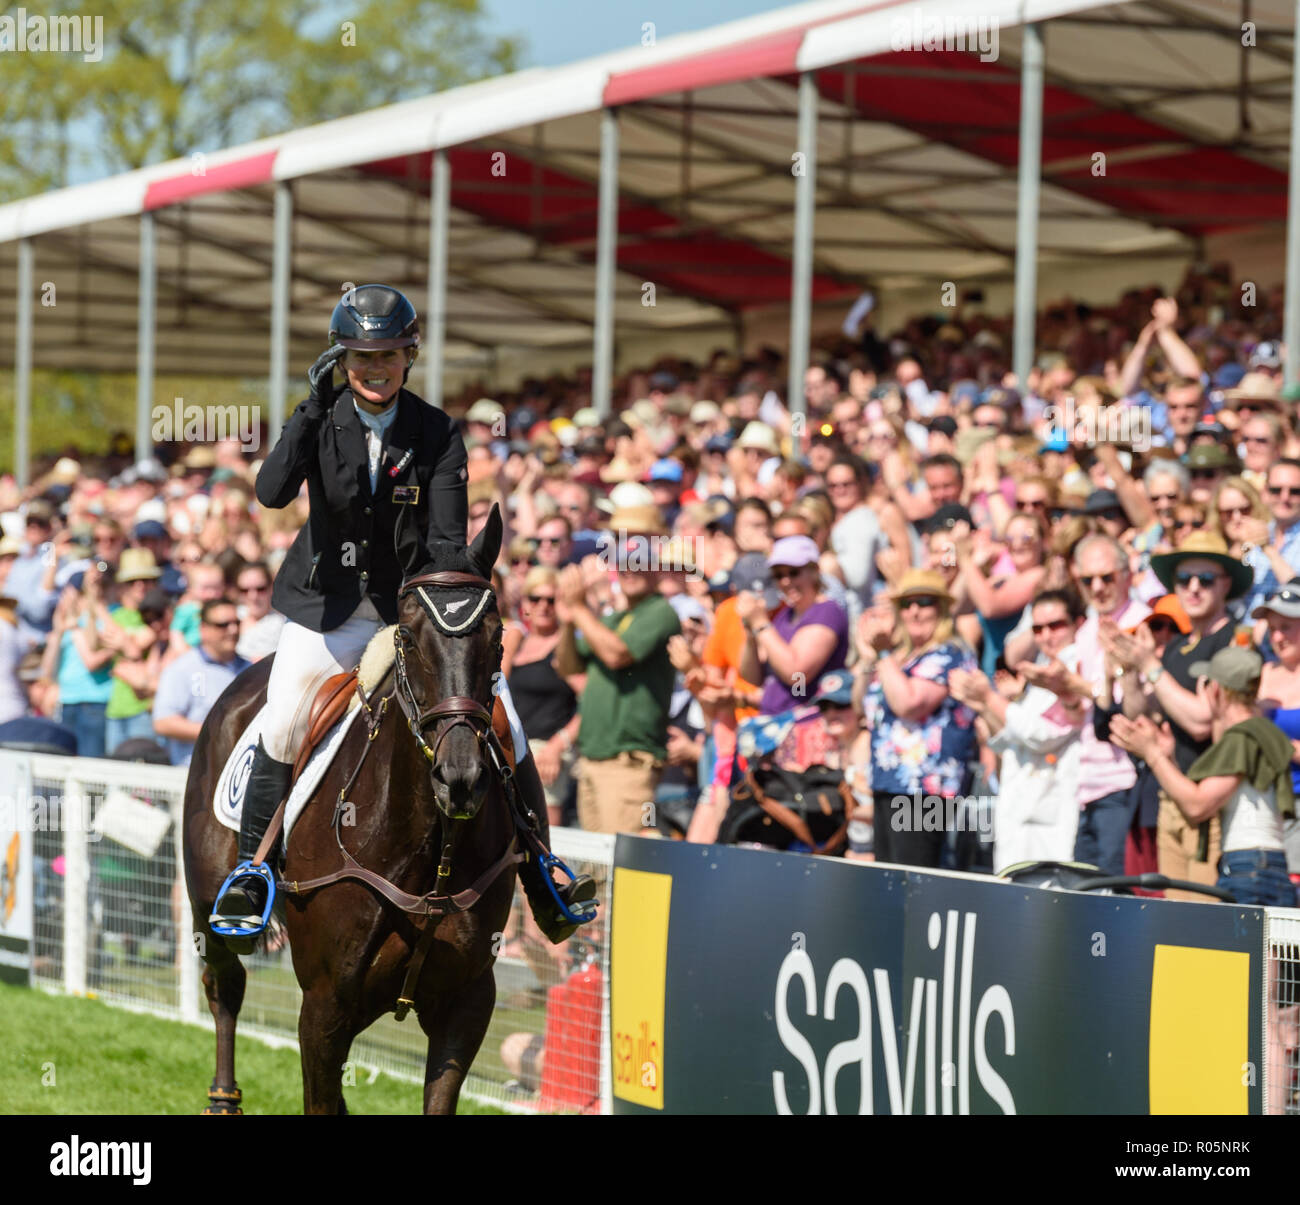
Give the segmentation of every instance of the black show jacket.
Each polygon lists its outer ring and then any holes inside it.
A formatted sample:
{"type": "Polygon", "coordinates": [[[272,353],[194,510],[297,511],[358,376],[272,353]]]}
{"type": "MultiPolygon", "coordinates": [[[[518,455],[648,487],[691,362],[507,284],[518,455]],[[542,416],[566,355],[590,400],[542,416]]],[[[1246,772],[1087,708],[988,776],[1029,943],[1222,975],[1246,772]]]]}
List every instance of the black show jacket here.
{"type": "Polygon", "coordinates": [[[396,417],[387,432],[375,490],[371,491],[366,430],[357,415],[351,390],[345,387],[331,408],[320,408],[304,400],[291,415],[257,476],[256,495],[261,506],[279,509],[293,502],[306,479],[311,513],[287,554],[275,580],[272,606],[292,621],[319,633],[342,626],[367,594],[386,623],[397,622],[396,601],[407,557],[415,547],[437,539],[465,545],[467,522],[467,452],[456,424],[444,413],[403,388],[398,394],[396,417]],[[403,553],[394,546],[400,533],[403,553]]]}

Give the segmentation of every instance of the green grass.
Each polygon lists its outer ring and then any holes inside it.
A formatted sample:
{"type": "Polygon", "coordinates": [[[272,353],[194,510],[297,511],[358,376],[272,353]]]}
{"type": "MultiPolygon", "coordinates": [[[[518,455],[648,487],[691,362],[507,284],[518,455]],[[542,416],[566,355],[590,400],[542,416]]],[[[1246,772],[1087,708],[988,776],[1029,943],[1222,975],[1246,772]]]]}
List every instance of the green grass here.
{"type": "MultiPolygon", "coordinates": [[[[0,1043],[0,1112],[57,1115],[131,1114],[198,1114],[206,1104],[206,1091],[213,1075],[215,1040],[209,1029],[114,1009],[98,1001],[51,995],[45,992],[0,984],[0,1014],[4,1019],[4,1041],[0,1043]]],[[[246,1114],[300,1113],[302,1108],[300,1063],[297,1050],[271,1048],[249,1036],[237,1041],[236,1066],[246,1114]]],[[[355,1085],[344,1088],[349,1111],[358,1114],[415,1114],[421,1111],[422,1085],[380,1074],[370,1083],[370,1072],[358,1067],[355,1085]]],[[[498,1110],[461,1099],[460,1113],[497,1114],[498,1110]]]]}

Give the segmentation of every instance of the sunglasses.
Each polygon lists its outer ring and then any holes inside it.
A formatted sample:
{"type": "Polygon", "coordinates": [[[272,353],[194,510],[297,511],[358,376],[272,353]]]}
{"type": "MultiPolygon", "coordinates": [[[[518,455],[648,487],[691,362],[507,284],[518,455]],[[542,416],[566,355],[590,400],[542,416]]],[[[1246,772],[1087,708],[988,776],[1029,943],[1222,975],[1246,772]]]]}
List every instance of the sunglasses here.
{"type": "Polygon", "coordinates": [[[1244,517],[1251,515],[1251,507],[1247,505],[1242,507],[1225,508],[1221,508],[1219,512],[1221,517],[1226,518],[1244,517]]]}
{"type": "Polygon", "coordinates": [[[1153,634],[1161,634],[1166,635],[1171,634],[1176,630],[1176,626],[1171,620],[1165,619],[1157,619],[1150,621],[1148,626],[1153,634]]]}
{"type": "Polygon", "coordinates": [[[540,545],[561,545],[564,541],[565,537],[544,537],[538,536],[536,542],[540,545]]]}
{"type": "Polygon", "coordinates": [[[1275,441],[1270,437],[1255,437],[1245,436],[1242,441],[1248,444],[1257,444],[1270,445],[1275,441]]]}
{"type": "Polygon", "coordinates": [[[540,595],[530,594],[526,596],[527,601],[534,604],[545,603],[555,605],[555,596],[547,595],[540,595]]]}
{"type": "Polygon", "coordinates": [[[273,588],[268,584],[263,585],[243,586],[238,587],[238,591],[245,594],[254,593],[264,593],[268,592],[273,588]]]}
{"type": "Polygon", "coordinates": [[[1063,630],[1069,626],[1069,621],[1064,619],[1059,619],[1039,624],[1031,624],[1031,630],[1034,635],[1038,635],[1047,632],[1053,632],[1063,630]]]}
{"type": "Polygon", "coordinates": [[[771,568],[771,574],[774,580],[778,581],[795,578],[803,571],[803,566],[797,567],[779,566],[771,568]]]}
{"type": "Polygon", "coordinates": [[[1082,575],[1079,580],[1090,587],[1095,587],[1098,582],[1104,585],[1110,585],[1114,583],[1118,576],[1118,571],[1114,571],[1104,574],[1082,575]]]}
{"type": "Polygon", "coordinates": [[[207,626],[217,629],[226,630],[233,628],[238,628],[241,622],[236,618],[223,622],[218,622],[210,620],[204,621],[207,626]]]}
{"type": "Polygon", "coordinates": [[[1267,490],[1268,494],[1273,497],[1300,497],[1300,487],[1280,486],[1276,486],[1268,485],[1267,490]]]}
{"type": "Polygon", "coordinates": [[[1016,499],[1015,505],[1017,510],[1023,511],[1032,510],[1047,510],[1047,505],[1046,500],[1028,500],[1016,499]]]}
{"type": "Polygon", "coordinates": [[[899,604],[899,610],[906,610],[912,607],[931,608],[937,608],[940,604],[940,600],[937,596],[923,595],[914,595],[901,600],[899,604]]]}
{"type": "Polygon", "coordinates": [[[1174,578],[1176,586],[1188,587],[1195,581],[1203,588],[1209,589],[1217,582],[1224,579],[1225,575],[1219,573],[1206,571],[1197,573],[1185,572],[1176,573],[1174,578]]]}
{"type": "Polygon", "coordinates": [[[1199,520],[1180,519],[1175,521],[1174,526],[1175,530],[1183,530],[1187,529],[1196,530],[1201,530],[1204,526],[1204,522],[1199,520]]]}

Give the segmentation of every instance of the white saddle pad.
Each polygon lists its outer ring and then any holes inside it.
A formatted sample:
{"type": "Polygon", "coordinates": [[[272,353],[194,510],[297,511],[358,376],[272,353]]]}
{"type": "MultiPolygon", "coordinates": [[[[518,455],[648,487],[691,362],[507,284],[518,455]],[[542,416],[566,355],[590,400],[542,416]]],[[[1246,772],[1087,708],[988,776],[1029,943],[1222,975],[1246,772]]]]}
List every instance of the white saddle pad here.
{"type": "MultiPolygon", "coordinates": [[[[265,704],[244,731],[227,761],[218,782],[214,798],[214,811],[217,818],[226,827],[238,831],[241,823],[242,807],[253,758],[259,740],[266,708],[265,704]]],[[[287,841],[293,825],[323,777],[348,731],[362,711],[354,696],[351,707],[317,746],[291,792],[286,808],[283,840],[287,841]]]]}

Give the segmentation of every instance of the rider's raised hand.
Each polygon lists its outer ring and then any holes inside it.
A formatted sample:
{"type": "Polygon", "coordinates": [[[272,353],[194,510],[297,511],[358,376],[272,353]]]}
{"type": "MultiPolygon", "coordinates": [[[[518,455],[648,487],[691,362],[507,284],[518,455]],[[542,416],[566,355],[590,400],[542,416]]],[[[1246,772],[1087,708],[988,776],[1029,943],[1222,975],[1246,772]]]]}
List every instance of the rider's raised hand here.
{"type": "Polygon", "coordinates": [[[308,379],[310,387],[309,399],[314,407],[323,410],[332,405],[335,399],[335,391],[333,381],[333,371],[346,353],[346,348],[341,345],[336,345],[321,354],[308,371],[308,379]]]}

